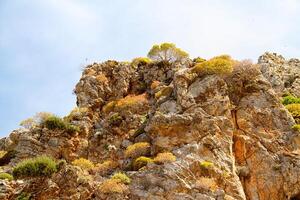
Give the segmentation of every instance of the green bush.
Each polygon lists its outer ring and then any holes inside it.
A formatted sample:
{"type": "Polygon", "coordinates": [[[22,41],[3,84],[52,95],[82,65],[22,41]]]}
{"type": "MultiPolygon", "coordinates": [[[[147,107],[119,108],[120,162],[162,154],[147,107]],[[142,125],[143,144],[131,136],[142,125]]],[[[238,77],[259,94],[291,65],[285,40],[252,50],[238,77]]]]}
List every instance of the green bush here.
{"type": "Polygon", "coordinates": [[[40,156],[33,158],[24,160],[17,164],[13,169],[13,176],[16,178],[36,177],[41,176],[49,177],[50,176],[57,171],[57,167],[56,163],[52,158],[45,156],[40,156]]]}
{"type": "Polygon", "coordinates": [[[13,180],[13,176],[10,174],[2,172],[1,174],[0,172],[0,179],[5,179],[10,181],[13,180]]]}
{"type": "Polygon", "coordinates": [[[73,133],[81,131],[79,130],[81,129],[77,126],[72,125],[69,123],[65,121],[61,118],[56,116],[49,116],[43,123],[43,125],[47,128],[51,130],[57,130],[55,129],[64,130],[68,133],[73,133]]]}
{"type": "Polygon", "coordinates": [[[230,74],[233,70],[233,66],[234,62],[229,55],[222,55],[213,58],[207,61],[201,62],[195,65],[195,66],[192,70],[193,72],[205,75],[208,74],[230,74]]]}
{"type": "Polygon", "coordinates": [[[125,174],[121,172],[118,172],[114,174],[111,178],[113,179],[117,179],[121,181],[121,182],[125,184],[129,184],[131,181],[129,177],[125,174]]]}
{"type": "Polygon", "coordinates": [[[143,167],[147,165],[149,163],[153,163],[153,159],[152,159],[148,157],[142,156],[134,160],[133,165],[132,163],[133,170],[138,170],[143,167]]]}
{"type": "Polygon", "coordinates": [[[300,104],[300,98],[295,97],[291,95],[287,95],[289,96],[284,96],[282,100],[282,104],[286,105],[291,104],[300,104]]]}
{"type": "Polygon", "coordinates": [[[88,170],[93,168],[95,167],[93,163],[90,161],[84,158],[78,158],[80,159],[76,159],[71,163],[74,165],[79,167],[84,170],[88,170]]]}
{"type": "Polygon", "coordinates": [[[65,129],[66,127],[65,123],[62,118],[55,116],[51,116],[49,117],[45,120],[43,124],[44,124],[44,126],[51,130],[58,129],[65,129]]]}

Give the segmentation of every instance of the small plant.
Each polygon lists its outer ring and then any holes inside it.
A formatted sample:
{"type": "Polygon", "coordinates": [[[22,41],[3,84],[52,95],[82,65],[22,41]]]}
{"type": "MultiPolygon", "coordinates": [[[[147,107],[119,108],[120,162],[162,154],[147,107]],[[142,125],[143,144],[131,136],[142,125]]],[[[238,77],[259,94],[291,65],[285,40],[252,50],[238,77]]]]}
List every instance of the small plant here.
{"type": "Polygon", "coordinates": [[[112,170],[118,167],[118,163],[116,161],[110,160],[105,160],[107,161],[102,162],[104,163],[98,164],[95,166],[98,173],[99,172],[101,174],[106,174],[107,172],[112,170]]]}
{"type": "Polygon", "coordinates": [[[26,193],[22,192],[16,199],[17,200],[30,200],[31,198],[31,194],[26,193]]]}
{"type": "Polygon", "coordinates": [[[132,145],[128,146],[125,152],[125,157],[130,158],[138,158],[136,157],[147,155],[150,151],[150,144],[147,142],[138,142],[140,143],[136,143],[132,145]]]}
{"type": "Polygon", "coordinates": [[[10,174],[2,172],[1,174],[0,172],[0,179],[5,179],[9,181],[13,180],[13,176],[10,174]]]}
{"type": "Polygon", "coordinates": [[[116,113],[112,115],[109,119],[110,124],[113,125],[118,125],[122,122],[123,118],[117,113],[116,113]]]}
{"type": "Polygon", "coordinates": [[[300,132],[300,124],[296,124],[292,126],[292,129],[296,131],[300,132]]]}
{"type": "Polygon", "coordinates": [[[229,55],[222,55],[213,58],[207,61],[201,62],[195,65],[195,67],[191,70],[194,72],[205,75],[216,74],[230,74],[233,70],[233,66],[234,62],[229,55]]]}
{"type": "Polygon", "coordinates": [[[134,160],[133,165],[132,163],[133,170],[137,170],[136,171],[140,169],[145,166],[147,166],[148,163],[153,163],[153,159],[149,158],[150,157],[141,156],[134,160]]]}
{"type": "Polygon", "coordinates": [[[141,66],[146,65],[151,62],[151,59],[150,59],[146,57],[139,57],[134,59],[133,59],[131,63],[132,63],[133,66],[137,66],[137,67],[141,66]]]}
{"type": "Polygon", "coordinates": [[[124,193],[127,189],[127,186],[123,183],[122,183],[120,179],[110,179],[106,180],[100,185],[99,189],[101,193],[108,194],[116,193],[120,194],[124,193]]]}
{"type": "Polygon", "coordinates": [[[94,168],[94,164],[90,161],[86,159],[82,158],[78,158],[80,159],[76,159],[71,163],[74,165],[79,167],[84,170],[88,170],[94,168]]]}
{"type": "Polygon", "coordinates": [[[125,174],[121,172],[118,172],[114,174],[111,178],[113,179],[117,179],[121,181],[122,183],[126,184],[130,184],[131,181],[129,177],[125,174]]]}
{"type": "Polygon", "coordinates": [[[295,97],[291,95],[286,95],[288,96],[284,96],[282,100],[282,104],[286,105],[291,104],[300,104],[300,98],[295,97]]]}
{"type": "Polygon", "coordinates": [[[215,191],[217,189],[217,185],[216,181],[212,178],[204,177],[200,177],[197,181],[196,183],[197,187],[207,190],[215,191]]]}
{"type": "Polygon", "coordinates": [[[176,156],[175,156],[170,152],[163,152],[165,153],[160,153],[154,158],[154,162],[158,164],[168,163],[176,161],[176,156]]]}
{"type": "Polygon", "coordinates": [[[290,113],[291,113],[295,120],[300,117],[300,104],[290,104],[286,105],[286,107],[290,113]]]}
{"type": "Polygon", "coordinates": [[[33,158],[24,160],[17,164],[13,169],[13,176],[16,178],[36,177],[39,176],[49,177],[50,176],[57,171],[57,167],[56,163],[52,158],[45,156],[40,156],[33,158]]]}
{"type": "Polygon", "coordinates": [[[203,161],[201,162],[200,163],[200,167],[203,169],[209,169],[215,166],[214,165],[212,162],[208,161],[203,161]]]}

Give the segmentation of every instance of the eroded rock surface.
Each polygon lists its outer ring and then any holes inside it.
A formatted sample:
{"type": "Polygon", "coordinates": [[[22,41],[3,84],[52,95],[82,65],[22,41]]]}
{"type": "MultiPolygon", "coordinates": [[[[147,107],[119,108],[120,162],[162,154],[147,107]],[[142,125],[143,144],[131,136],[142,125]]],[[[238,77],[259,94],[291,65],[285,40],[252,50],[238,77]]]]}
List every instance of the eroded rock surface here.
{"type": "Polygon", "coordinates": [[[210,200],[214,199],[223,200],[274,200],[299,199],[300,189],[300,157],[299,150],[300,140],[299,133],[291,128],[295,123],[294,119],[280,102],[281,95],[287,91],[299,97],[299,72],[300,62],[296,59],[287,60],[276,54],[266,53],[259,58],[258,65],[253,65],[246,62],[234,70],[232,74],[224,76],[216,75],[198,75],[191,70],[192,63],[180,65],[179,64],[153,63],[136,66],[124,62],[108,61],[100,64],[96,63],[87,67],[74,91],[77,96],[77,103],[80,108],[89,108],[84,115],[70,121],[81,126],[81,131],[74,134],[40,127],[15,130],[6,138],[0,140],[0,150],[14,153],[2,169],[9,173],[14,165],[23,159],[45,154],[58,159],[63,159],[68,162],[60,167],[59,171],[48,178],[34,178],[21,181],[0,181],[0,198],[5,199],[14,199],[23,192],[30,193],[33,199],[152,199],[185,200],[189,199],[210,200]],[[148,142],[151,148],[143,155],[153,158],[159,153],[170,152],[176,156],[176,161],[161,163],[152,162],[137,170],[133,170],[132,164],[134,159],[125,155],[126,147],[138,142],[148,142]],[[113,172],[124,171],[131,179],[131,183],[118,189],[123,192],[106,193],[101,190],[100,185],[111,177],[113,172]],[[82,157],[99,164],[109,161],[110,165],[108,169],[104,169],[102,164],[89,171],[70,165],[73,160],[82,157]]]}

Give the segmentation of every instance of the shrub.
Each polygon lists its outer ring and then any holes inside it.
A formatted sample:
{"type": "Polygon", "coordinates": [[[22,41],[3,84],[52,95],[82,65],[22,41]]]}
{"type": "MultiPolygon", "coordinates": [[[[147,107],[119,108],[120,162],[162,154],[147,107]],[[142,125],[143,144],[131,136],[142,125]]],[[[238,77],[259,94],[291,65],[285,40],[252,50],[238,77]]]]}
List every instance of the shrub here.
{"type": "Polygon", "coordinates": [[[125,152],[125,157],[130,158],[138,158],[136,157],[147,155],[150,151],[150,144],[147,142],[138,142],[140,143],[136,143],[132,145],[128,146],[125,152]]]}
{"type": "Polygon", "coordinates": [[[117,113],[116,113],[112,115],[109,119],[110,124],[114,125],[118,125],[122,122],[123,118],[117,113]]]}
{"type": "Polygon", "coordinates": [[[131,63],[132,63],[133,66],[137,66],[137,67],[141,66],[146,65],[151,62],[151,59],[150,59],[146,57],[139,57],[134,59],[133,59],[131,63]]]}
{"type": "Polygon", "coordinates": [[[158,99],[163,96],[168,96],[172,94],[173,90],[173,88],[171,87],[166,87],[162,89],[156,93],[155,94],[155,99],[158,99]]]}
{"type": "Polygon", "coordinates": [[[292,126],[292,129],[296,131],[299,131],[300,133],[300,124],[296,124],[292,126]]]}
{"type": "Polygon", "coordinates": [[[100,186],[99,189],[101,193],[108,194],[117,193],[121,194],[125,192],[127,189],[126,185],[123,183],[122,183],[120,179],[107,179],[109,180],[105,180],[100,186]]]}
{"type": "Polygon", "coordinates": [[[300,98],[295,97],[291,95],[290,95],[283,97],[282,102],[282,104],[286,105],[291,104],[300,104],[300,98]]]}
{"type": "Polygon", "coordinates": [[[117,104],[116,102],[115,107],[122,108],[129,107],[136,104],[141,103],[139,104],[148,103],[148,101],[146,97],[146,94],[142,94],[140,95],[129,95],[124,98],[121,99],[117,101],[117,104]]]}
{"type": "Polygon", "coordinates": [[[196,182],[197,187],[207,190],[215,191],[217,188],[217,184],[215,180],[211,178],[205,177],[200,177],[196,182]]]}
{"type": "Polygon", "coordinates": [[[111,160],[107,160],[100,164],[97,164],[96,167],[98,169],[96,169],[100,174],[104,174],[118,167],[118,163],[115,161],[111,160]]]}
{"type": "Polygon", "coordinates": [[[191,70],[194,72],[205,75],[214,74],[230,74],[233,70],[233,65],[234,63],[230,56],[226,55],[222,55],[213,58],[207,61],[201,62],[195,65],[195,67],[191,70]]]}
{"type": "Polygon", "coordinates": [[[90,161],[86,159],[82,158],[78,158],[80,159],[74,159],[76,160],[72,161],[72,164],[79,167],[84,170],[88,170],[94,168],[94,164],[90,161]]]}
{"type": "Polygon", "coordinates": [[[203,161],[201,162],[200,163],[200,167],[203,169],[209,169],[213,167],[214,165],[212,162],[208,161],[203,161]]]}
{"type": "Polygon", "coordinates": [[[77,126],[69,124],[66,124],[65,131],[68,133],[73,133],[81,131],[79,130],[81,129],[77,126]]]}
{"type": "Polygon", "coordinates": [[[13,180],[13,176],[10,174],[2,172],[1,174],[0,172],[0,179],[5,179],[9,181],[13,180]]]}
{"type": "Polygon", "coordinates": [[[179,48],[177,48],[175,44],[171,43],[161,43],[163,44],[153,46],[148,53],[148,57],[153,60],[158,61],[175,62],[184,61],[188,58],[189,54],[179,48]]]}
{"type": "Polygon", "coordinates": [[[7,151],[0,151],[0,159],[6,155],[7,153],[7,151]]]}
{"type": "Polygon", "coordinates": [[[134,160],[133,165],[132,163],[133,170],[138,170],[143,167],[146,166],[147,166],[148,163],[153,163],[153,159],[149,158],[150,157],[141,156],[134,160]]]}
{"type": "Polygon", "coordinates": [[[294,118],[299,118],[300,116],[300,104],[289,104],[287,105],[286,106],[286,107],[290,113],[291,113],[294,118]]]}
{"type": "Polygon", "coordinates": [[[47,176],[45,177],[50,176],[57,171],[57,167],[56,163],[52,158],[45,156],[40,156],[33,158],[24,160],[17,164],[16,167],[13,168],[13,176],[16,178],[28,177],[47,176]]]}
{"type": "Polygon", "coordinates": [[[117,179],[121,181],[122,183],[126,184],[130,184],[131,181],[129,177],[125,174],[121,172],[118,172],[114,174],[111,178],[113,179],[117,179]]]}
{"type": "Polygon", "coordinates": [[[102,110],[104,113],[108,113],[112,111],[113,111],[114,108],[117,102],[116,101],[112,101],[103,106],[102,110]]]}
{"type": "Polygon", "coordinates": [[[158,153],[158,155],[154,158],[154,162],[158,164],[168,163],[176,161],[176,157],[170,152],[166,152],[162,153],[158,153]]]}
{"type": "Polygon", "coordinates": [[[49,129],[51,130],[60,129],[65,129],[66,127],[65,122],[59,117],[55,116],[51,116],[49,117],[44,121],[43,125],[49,129]]]}
{"type": "Polygon", "coordinates": [[[51,116],[53,116],[53,114],[52,113],[44,112],[38,112],[40,113],[36,113],[33,117],[27,119],[20,122],[20,126],[24,126],[22,127],[29,129],[42,124],[45,120],[51,116]]]}
{"type": "Polygon", "coordinates": [[[44,121],[43,126],[51,130],[57,130],[55,129],[64,130],[68,133],[72,133],[79,132],[80,130],[80,128],[78,126],[72,125],[69,123],[65,121],[61,118],[56,116],[50,116],[44,121]]]}

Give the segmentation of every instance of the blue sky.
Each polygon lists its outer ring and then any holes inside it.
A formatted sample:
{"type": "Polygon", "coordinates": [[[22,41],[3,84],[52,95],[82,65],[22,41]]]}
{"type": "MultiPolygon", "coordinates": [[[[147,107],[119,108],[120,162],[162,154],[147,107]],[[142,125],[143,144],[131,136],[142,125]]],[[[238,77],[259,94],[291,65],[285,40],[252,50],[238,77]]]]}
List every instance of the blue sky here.
{"type": "Polygon", "coordinates": [[[82,67],[89,63],[110,59],[123,60],[130,60],[135,57],[146,55],[149,49],[154,43],[167,42],[174,42],[179,47],[190,53],[191,57],[201,56],[207,58],[223,53],[227,53],[238,59],[249,58],[256,61],[257,57],[266,51],[272,51],[280,53],[287,57],[300,57],[300,1],[296,0],[195,0],[81,0],[0,0],[0,137],[8,135],[10,131],[18,127],[20,121],[29,117],[40,111],[48,111],[62,116],[68,113],[75,105],[76,97],[72,95],[72,91],[81,74],[82,67]]]}

